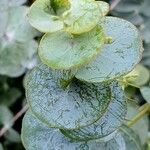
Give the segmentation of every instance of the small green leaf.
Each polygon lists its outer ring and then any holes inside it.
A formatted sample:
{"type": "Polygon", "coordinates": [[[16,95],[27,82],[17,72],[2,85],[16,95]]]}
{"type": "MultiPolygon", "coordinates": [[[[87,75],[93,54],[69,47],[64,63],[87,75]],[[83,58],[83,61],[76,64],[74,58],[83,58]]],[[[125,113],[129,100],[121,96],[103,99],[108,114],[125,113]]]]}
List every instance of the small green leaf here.
{"type": "Polygon", "coordinates": [[[86,141],[101,138],[107,136],[113,132],[121,126],[125,118],[127,110],[127,107],[123,91],[121,87],[115,82],[116,83],[112,84],[112,98],[106,112],[105,113],[98,121],[91,125],[77,130],[61,130],[62,133],[68,137],[74,140],[81,141],[86,141]]]}
{"type": "MultiPolygon", "coordinates": [[[[2,44],[2,48],[0,44],[0,74],[5,75],[12,77],[17,77],[21,75],[25,72],[26,68],[26,64],[30,62],[31,56],[31,52],[33,57],[37,49],[38,45],[36,41],[32,40],[30,41],[21,43],[19,42],[14,43],[10,43],[6,41],[5,40],[2,44]]],[[[0,43],[1,45],[1,41],[0,43]]]]}
{"type": "Polygon", "coordinates": [[[70,33],[75,34],[79,34],[90,31],[92,29],[96,26],[99,21],[99,20],[102,16],[102,15],[99,8],[98,4],[93,0],[71,0],[70,3],[71,5],[69,10],[63,13],[63,21],[65,26],[65,30],[70,33]]]}
{"type": "Polygon", "coordinates": [[[21,140],[20,136],[18,132],[11,128],[11,129],[8,130],[4,135],[5,138],[9,141],[15,143],[20,143],[21,141],[21,140]]]}
{"type": "Polygon", "coordinates": [[[42,39],[40,43],[39,50],[39,55],[43,63],[52,68],[59,69],[69,69],[73,67],[77,67],[83,65],[87,63],[95,56],[100,52],[101,48],[104,43],[104,37],[105,37],[101,27],[95,27],[92,31],[85,33],[81,35],[80,36],[76,35],[73,36],[67,33],[62,31],[51,34],[46,34],[42,39]]]}
{"type": "Polygon", "coordinates": [[[125,20],[113,17],[105,17],[105,18],[101,23],[101,25],[106,35],[112,37],[112,43],[110,44],[106,44],[99,55],[97,57],[93,62],[84,67],[83,67],[77,72],[76,77],[78,79],[90,82],[101,82],[114,79],[124,75],[130,72],[141,59],[142,51],[143,51],[142,42],[139,34],[137,28],[136,30],[135,26],[125,20]]]}
{"type": "Polygon", "coordinates": [[[1,125],[5,125],[5,126],[9,127],[12,125],[12,121],[11,123],[13,116],[13,115],[7,107],[3,105],[0,105],[0,123],[1,125]]]}
{"type": "Polygon", "coordinates": [[[148,69],[144,66],[140,64],[138,64],[134,69],[134,70],[130,72],[130,73],[123,77],[123,81],[130,85],[130,84],[136,87],[140,87],[144,85],[149,81],[150,77],[150,73],[148,69]]]}
{"type": "Polygon", "coordinates": [[[99,6],[100,10],[103,15],[103,16],[107,15],[107,14],[109,11],[109,4],[103,1],[97,1],[97,3],[99,6]]]}
{"type": "Polygon", "coordinates": [[[140,89],[141,93],[144,99],[149,103],[150,103],[150,87],[149,86],[145,86],[141,88],[140,89]]]}
{"type": "Polygon", "coordinates": [[[59,82],[60,77],[54,76],[54,71],[47,67],[46,65],[40,64],[27,75],[25,86],[26,90],[26,96],[32,111],[36,116],[51,127],[59,128],[64,129],[77,129],[81,127],[87,126],[98,120],[101,116],[102,117],[111,99],[111,85],[103,84],[89,84],[81,82],[77,80],[71,82],[69,86],[65,89],[60,87],[59,82]]]}
{"type": "Polygon", "coordinates": [[[50,32],[54,32],[62,29],[63,27],[63,22],[59,20],[59,19],[58,15],[57,17],[52,7],[51,6],[50,0],[36,0],[32,5],[30,8],[30,10],[28,14],[29,21],[31,25],[40,31],[45,33],[50,32]]]}

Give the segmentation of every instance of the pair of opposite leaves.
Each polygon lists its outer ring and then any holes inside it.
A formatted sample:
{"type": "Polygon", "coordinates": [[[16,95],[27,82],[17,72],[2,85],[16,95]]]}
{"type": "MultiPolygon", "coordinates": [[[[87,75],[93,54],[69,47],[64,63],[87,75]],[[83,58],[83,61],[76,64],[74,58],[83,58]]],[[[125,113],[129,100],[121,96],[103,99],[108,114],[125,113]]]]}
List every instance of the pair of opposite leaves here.
{"type": "MultiPolygon", "coordinates": [[[[139,145],[140,141],[137,145],[137,139],[134,139],[133,135],[128,134],[130,131],[123,130],[123,132],[127,134],[120,137],[119,138],[123,139],[119,142],[117,142],[118,137],[114,136],[113,140],[109,141],[109,137],[111,138],[112,132],[119,128],[123,121],[126,114],[126,103],[123,91],[117,82],[96,84],[89,83],[85,83],[78,80],[73,81],[68,89],[63,89],[58,86],[58,82],[61,77],[61,73],[56,72],[48,68],[46,65],[40,64],[31,71],[28,75],[25,83],[27,99],[30,107],[30,111],[26,115],[23,122],[22,133],[22,138],[24,146],[27,150],[42,149],[46,150],[59,149],[75,149],[91,149],[96,150],[103,145],[93,139],[103,138],[107,140],[110,146],[117,149],[121,149],[118,143],[124,147],[122,144],[125,144],[126,149],[130,149],[134,150],[141,149],[139,145]],[[61,129],[60,131],[52,128],[57,128],[61,129]],[[64,135],[59,132],[61,131],[64,135]],[[32,117],[35,115],[37,117],[32,117]],[[127,142],[123,142],[127,140],[127,142]]],[[[109,149],[106,142],[104,145],[103,149],[109,149]]]]}
{"type": "MultiPolygon", "coordinates": [[[[45,126],[62,129],[61,132],[68,137],[75,140],[83,141],[87,141],[104,137],[110,134],[118,128],[122,123],[126,114],[126,103],[122,89],[117,82],[113,82],[109,84],[103,83],[99,84],[85,83],[78,80],[73,81],[67,89],[63,89],[59,87],[59,80],[62,74],[57,71],[56,72],[48,68],[46,65],[40,64],[31,71],[27,76],[25,84],[26,90],[26,94],[30,108],[30,110],[37,118],[43,122],[43,126],[36,125],[34,121],[32,123],[25,117],[23,123],[22,134],[22,138],[24,145],[27,149],[40,149],[39,146],[45,144],[39,139],[48,139],[47,145],[44,149],[53,149],[57,148],[52,148],[53,142],[49,136],[49,131],[56,131],[50,128],[46,129],[45,126]],[[30,127],[31,123],[33,128],[30,127]]],[[[73,148],[81,144],[87,142],[73,142],[69,141],[64,143],[63,140],[68,138],[61,136],[62,141],[59,141],[60,147],[63,149],[60,145],[64,145],[66,149],[73,148]]],[[[89,146],[96,149],[95,145],[89,142],[89,146]]],[[[54,141],[57,142],[57,134],[53,136],[53,138],[56,138],[54,141]]],[[[32,115],[27,113],[28,118],[32,118],[32,115]]]]}
{"type": "Polygon", "coordinates": [[[124,20],[118,18],[112,17],[104,17],[109,10],[109,5],[106,3],[101,1],[97,2],[92,0],[82,0],[79,2],[76,0],[70,0],[70,9],[68,9],[61,15],[55,16],[57,15],[52,8],[49,0],[38,0],[32,5],[28,14],[29,20],[32,26],[33,26],[39,30],[46,33],[43,37],[40,43],[39,50],[39,55],[43,63],[50,67],[54,69],[61,69],[68,70],[74,68],[78,68],[76,75],[78,79],[90,82],[100,82],[124,75],[131,71],[134,67],[140,60],[142,51],[143,51],[141,39],[137,30],[132,24],[124,20]],[[105,44],[106,40],[106,35],[112,37],[112,44],[105,44]],[[91,60],[96,57],[97,59],[91,60]],[[60,21],[62,25],[60,26],[60,21]]]}

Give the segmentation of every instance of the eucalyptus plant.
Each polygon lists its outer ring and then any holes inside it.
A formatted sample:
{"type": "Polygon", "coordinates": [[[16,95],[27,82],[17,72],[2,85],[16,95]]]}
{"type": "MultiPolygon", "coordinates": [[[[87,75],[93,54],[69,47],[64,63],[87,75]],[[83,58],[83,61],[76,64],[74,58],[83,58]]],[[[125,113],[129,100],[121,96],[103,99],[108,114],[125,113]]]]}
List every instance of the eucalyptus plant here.
{"type": "Polygon", "coordinates": [[[119,18],[105,16],[109,11],[109,6],[106,2],[91,0],[36,0],[31,6],[27,16],[31,25],[38,30],[45,33],[40,42],[38,52],[41,62],[32,71],[27,74],[25,81],[26,97],[29,105],[29,109],[23,120],[22,133],[22,140],[26,150],[102,150],[114,149],[119,150],[141,150],[141,145],[139,139],[133,131],[124,124],[127,111],[126,97],[124,93],[124,89],[125,85],[122,85],[122,81],[129,72],[131,72],[141,59],[143,50],[142,41],[137,29],[134,25],[127,21],[119,18]]]}
{"type": "Polygon", "coordinates": [[[26,15],[29,8],[26,6],[22,6],[22,4],[24,4],[26,0],[1,0],[0,3],[0,54],[0,74],[2,75],[6,75],[10,77],[17,77],[21,75],[25,72],[26,69],[31,69],[34,65],[33,58],[36,53],[38,44],[37,43],[34,39],[34,37],[38,35],[38,31],[31,27],[27,20],[26,15]]]}

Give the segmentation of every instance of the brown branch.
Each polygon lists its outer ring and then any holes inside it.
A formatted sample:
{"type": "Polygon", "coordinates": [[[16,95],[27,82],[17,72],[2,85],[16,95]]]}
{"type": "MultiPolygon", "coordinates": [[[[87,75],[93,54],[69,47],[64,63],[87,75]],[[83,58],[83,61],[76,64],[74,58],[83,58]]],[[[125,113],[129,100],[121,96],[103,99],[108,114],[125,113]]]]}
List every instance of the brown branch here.
{"type": "Polygon", "coordinates": [[[112,10],[118,5],[121,0],[112,0],[112,1],[110,5],[110,10],[112,10]]]}
{"type": "Polygon", "coordinates": [[[28,107],[26,104],[17,114],[13,117],[11,123],[12,121],[12,125],[7,125],[7,124],[3,126],[3,127],[0,131],[0,137],[2,137],[14,124],[23,114],[27,111],[28,107]]]}

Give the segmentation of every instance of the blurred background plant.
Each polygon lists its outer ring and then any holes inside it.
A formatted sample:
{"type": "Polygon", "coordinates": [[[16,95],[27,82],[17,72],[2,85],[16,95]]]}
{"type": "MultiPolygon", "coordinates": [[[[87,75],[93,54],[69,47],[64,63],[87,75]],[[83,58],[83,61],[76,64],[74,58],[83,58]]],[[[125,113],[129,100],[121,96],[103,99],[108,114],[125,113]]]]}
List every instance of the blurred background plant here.
{"type": "MultiPolygon", "coordinates": [[[[38,62],[37,54],[38,40],[41,34],[31,27],[28,22],[26,16],[28,8],[33,2],[35,0],[0,0],[0,150],[22,150],[24,149],[21,143],[20,134],[23,115],[27,109],[25,97],[25,93],[23,83],[24,77],[30,69],[32,69],[38,62]]],[[[143,145],[143,149],[150,150],[150,144],[149,121],[150,121],[148,111],[149,113],[150,93],[150,0],[107,0],[110,4],[110,11],[109,15],[115,16],[126,19],[131,22],[138,27],[143,41],[145,51],[144,51],[142,60],[140,64],[129,74],[123,77],[120,81],[123,85],[125,89],[126,95],[128,102],[128,113],[126,119],[127,125],[133,128],[133,129],[139,136],[143,145]]]]}

